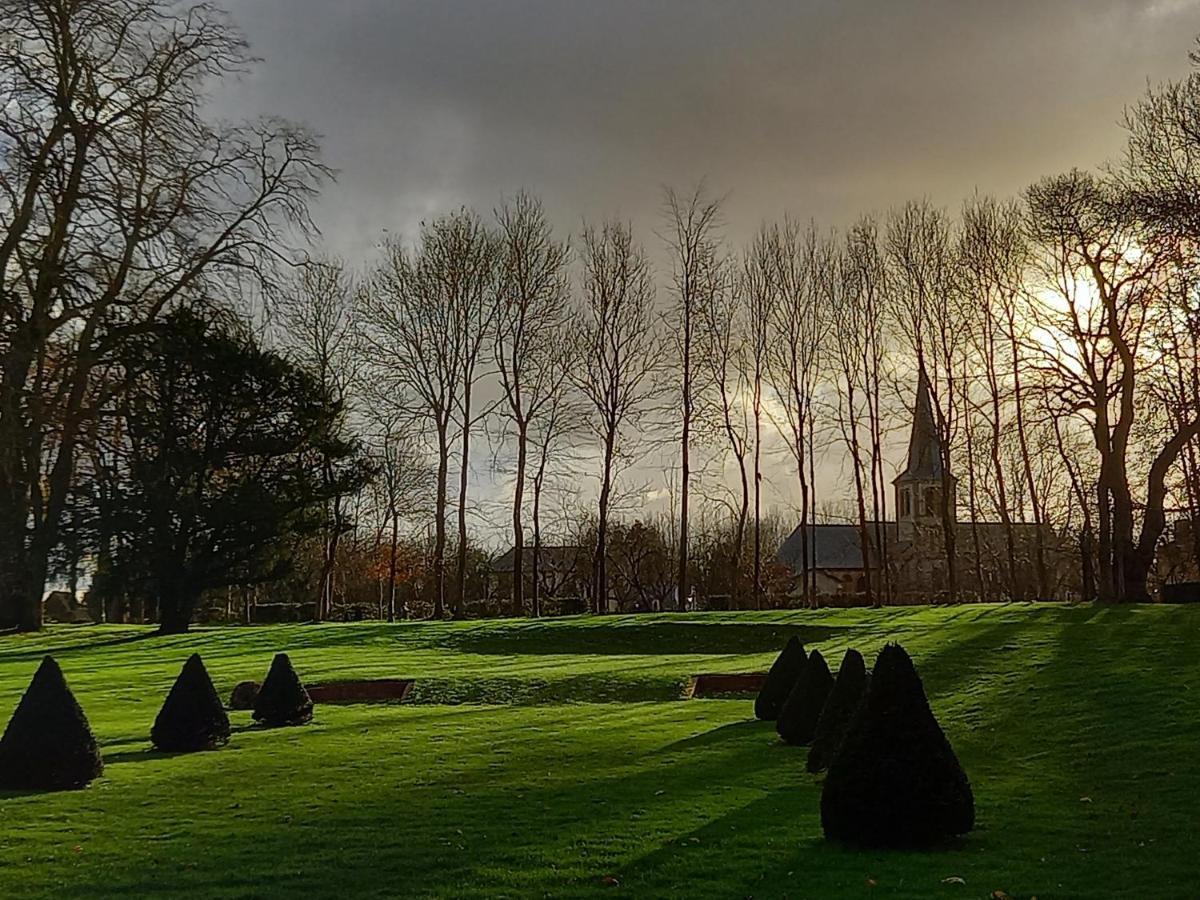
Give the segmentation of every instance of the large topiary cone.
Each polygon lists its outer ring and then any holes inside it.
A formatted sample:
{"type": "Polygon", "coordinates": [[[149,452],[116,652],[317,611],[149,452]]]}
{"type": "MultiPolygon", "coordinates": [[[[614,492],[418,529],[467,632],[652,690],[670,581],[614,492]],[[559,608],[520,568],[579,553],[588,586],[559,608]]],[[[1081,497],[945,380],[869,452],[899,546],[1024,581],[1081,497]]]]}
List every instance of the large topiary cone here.
{"type": "Polygon", "coordinates": [[[810,749],[807,762],[807,770],[814,773],[827,769],[843,739],[850,722],[863,696],[869,681],[863,658],[858,651],[849,648],[843,657],[834,686],[820,715],[810,749]]]}
{"type": "Polygon", "coordinates": [[[273,726],[305,724],[311,720],[313,704],[307,691],[294,670],[287,654],[279,653],[274,658],[267,676],[261,687],[254,707],[253,718],[264,725],[273,726]]]}
{"type": "Polygon", "coordinates": [[[58,664],[51,656],[45,656],[0,739],[0,788],[15,790],[57,790],[82,788],[103,772],[102,758],[86,717],[67,685],[58,664]]]}
{"type": "Polygon", "coordinates": [[[805,649],[797,636],[792,636],[771,667],[755,702],[755,718],[766,721],[775,721],[782,706],[803,669],[806,659],[805,649]]]}
{"type": "Polygon", "coordinates": [[[928,704],[922,683],[907,653],[899,645],[890,644],[880,653],[865,695],[830,766],[821,798],[822,824],[826,837],[870,847],[922,847],[970,831],[974,823],[974,803],[969,781],[928,704]]]}
{"type": "Polygon", "coordinates": [[[188,752],[213,749],[227,742],[230,735],[230,723],[219,697],[199,654],[193,654],[186,662],[168,694],[151,730],[151,741],[158,750],[166,752],[188,752]]]}
{"type": "Polygon", "coordinates": [[[823,657],[818,650],[813,650],[791,692],[781,708],[776,724],[778,734],[786,743],[803,746],[812,740],[823,708],[834,685],[834,680],[823,657]]]}

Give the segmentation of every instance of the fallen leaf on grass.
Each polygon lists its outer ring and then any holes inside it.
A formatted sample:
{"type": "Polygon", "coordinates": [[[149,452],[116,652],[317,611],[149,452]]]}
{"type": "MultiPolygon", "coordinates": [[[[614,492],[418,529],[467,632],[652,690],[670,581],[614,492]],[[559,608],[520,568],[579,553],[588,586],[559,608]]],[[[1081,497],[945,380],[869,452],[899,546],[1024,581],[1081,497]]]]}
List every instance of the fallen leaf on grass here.
{"type": "Polygon", "coordinates": [[[966,884],[965,880],[959,876],[950,876],[943,878],[941,883],[946,884],[966,884]]]}
{"type": "Polygon", "coordinates": [[[620,883],[618,877],[611,875],[606,875],[601,878],[601,883],[607,886],[619,886],[620,883]]]}

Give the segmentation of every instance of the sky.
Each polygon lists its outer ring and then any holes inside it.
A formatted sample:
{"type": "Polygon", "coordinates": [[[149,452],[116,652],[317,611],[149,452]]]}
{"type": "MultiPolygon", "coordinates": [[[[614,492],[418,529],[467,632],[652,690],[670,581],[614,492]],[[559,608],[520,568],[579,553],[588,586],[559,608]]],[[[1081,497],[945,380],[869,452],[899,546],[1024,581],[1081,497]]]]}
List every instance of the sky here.
{"type": "Polygon", "coordinates": [[[565,232],[606,216],[626,218],[653,249],[664,184],[687,188],[700,179],[725,199],[726,236],[735,243],[782,214],[835,226],[921,196],[953,209],[974,191],[1012,195],[1044,174],[1095,166],[1121,152],[1121,111],[1151,84],[1187,74],[1187,54],[1200,30],[1200,0],[755,0],[602,0],[429,0],[225,0],[262,62],[237,84],[217,92],[214,103],[223,116],[275,114],[305,122],[322,136],[326,160],[340,173],[314,210],[326,249],[356,266],[369,263],[383,236],[409,237],[421,220],[465,204],[486,212],[522,187],[541,195],[552,221],[565,232]]]}

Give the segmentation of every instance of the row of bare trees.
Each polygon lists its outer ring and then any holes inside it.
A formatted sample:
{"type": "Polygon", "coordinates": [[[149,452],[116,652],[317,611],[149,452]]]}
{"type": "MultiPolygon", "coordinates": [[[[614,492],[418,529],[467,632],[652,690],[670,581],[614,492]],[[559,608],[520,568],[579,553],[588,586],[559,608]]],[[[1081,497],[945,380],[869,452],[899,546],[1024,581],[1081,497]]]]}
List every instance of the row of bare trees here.
{"type": "MultiPolygon", "coordinates": [[[[703,189],[665,192],[657,238],[644,245],[626,221],[586,224],[575,237],[555,232],[536,197],[522,192],[487,216],[464,208],[428,221],[410,241],[390,241],[362,273],[307,257],[308,203],[330,174],[305,130],[277,119],[218,125],[204,115],[204,85],[248,68],[246,43],[225,15],[204,4],[187,9],[155,0],[0,0],[0,627],[37,628],[53,557],[70,538],[63,526],[83,443],[114,396],[117,353],[179,307],[254,309],[269,336],[317,380],[342,422],[369,446],[376,478],[360,493],[328,499],[315,588],[319,616],[332,613],[346,541],[370,532],[389,560],[385,608],[394,617],[406,539],[426,545],[433,614],[465,614],[473,534],[508,532],[513,549],[511,610],[539,612],[543,535],[562,541],[564,528],[547,520],[548,497],[595,520],[590,594],[596,610],[610,606],[609,529],[626,508],[644,505],[648,469],[669,470],[674,581],[667,605],[683,606],[692,594],[695,515],[723,509],[730,522],[728,593],[758,604],[775,547],[761,529],[768,508],[791,496],[801,531],[800,593],[814,602],[818,589],[813,528],[833,501],[843,502],[864,551],[866,602],[895,597],[898,560],[891,486],[917,383],[927,382],[942,482],[934,511],[949,595],[1057,596],[1068,590],[1109,600],[1145,600],[1168,521],[1200,518],[1200,300],[1200,74],[1153,89],[1127,113],[1128,151],[1102,170],[1044,178],[1015,200],[972,197],[954,214],[921,200],[832,232],[792,219],[763,227],[740,248],[724,232],[721,200],[703,189]],[[503,476],[503,527],[479,486],[503,476]],[[1069,576],[1062,568],[1062,541],[1076,541],[1069,576]]],[[[343,483],[333,454],[321,462],[326,485],[343,483]]]]}

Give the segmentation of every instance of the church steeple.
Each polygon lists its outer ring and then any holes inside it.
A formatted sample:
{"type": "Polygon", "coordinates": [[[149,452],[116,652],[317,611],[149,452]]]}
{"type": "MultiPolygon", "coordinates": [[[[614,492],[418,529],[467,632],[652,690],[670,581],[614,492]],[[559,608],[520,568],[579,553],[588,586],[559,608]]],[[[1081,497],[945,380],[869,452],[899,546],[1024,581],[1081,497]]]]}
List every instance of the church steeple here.
{"type": "Polygon", "coordinates": [[[930,384],[925,368],[921,366],[919,373],[906,468],[897,480],[904,478],[920,480],[941,479],[942,470],[941,438],[933,415],[930,384]]]}
{"type": "Polygon", "coordinates": [[[914,526],[919,523],[931,524],[937,521],[941,514],[942,490],[947,486],[951,493],[951,516],[956,505],[953,501],[955,482],[953,475],[947,478],[943,465],[941,436],[933,412],[930,383],[923,365],[919,372],[906,467],[894,480],[896,515],[903,539],[911,539],[914,526]]]}

